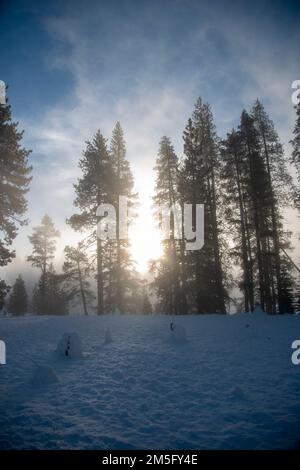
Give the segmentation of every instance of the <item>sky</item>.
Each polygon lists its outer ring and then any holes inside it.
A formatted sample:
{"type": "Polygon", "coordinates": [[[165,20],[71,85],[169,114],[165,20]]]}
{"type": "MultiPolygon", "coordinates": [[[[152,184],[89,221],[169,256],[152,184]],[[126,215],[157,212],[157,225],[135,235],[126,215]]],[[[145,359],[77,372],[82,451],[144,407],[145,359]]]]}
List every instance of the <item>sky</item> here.
{"type": "MultiPolygon", "coordinates": [[[[211,104],[218,133],[222,138],[238,123],[242,108],[249,109],[256,98],[260,98],[275,124],[288,156],[295,117],[292,100],[291,82],[300,78],[299,61],[300,30],[299,26],[300,2],[272,1],[152,0],[42,1],[0,0],[0,79],[9,85],[8,95],[14,118],[25,131],[23,144],[32,150],[30,161],[33,166],[33,178],[28,196],[28,226],[21,228],[14,245],[18,257],[5,270],[4,276],[11,282],[19,272],[35,277],[39,274],[25,262],[30,250],[29,235],[45,213],[50,214],[61,233],[56,260],[58,268],[63,262],[63,245],[75,243],[78,237],[65,223],[65,219],[73,214],[74,184],[80,174],[77,164],[87,140],[91,139],[98,128],[109,139],[116,121],[120,121],[125,133],[127,156],[131,164],[140,198],[140,217],[134,232],[136,248],[135,256],[141,270],[145,269],[147,259],[156,253],[158,244],[150,209],[154,180],[153,168],[160,138],[164,135],[170,136],[179,157],[183,154],[182,133],[198,96],[211,104]]],[[[286,214],[286,226],[297,231],[298,219],[293,211],[286,214]]]]}

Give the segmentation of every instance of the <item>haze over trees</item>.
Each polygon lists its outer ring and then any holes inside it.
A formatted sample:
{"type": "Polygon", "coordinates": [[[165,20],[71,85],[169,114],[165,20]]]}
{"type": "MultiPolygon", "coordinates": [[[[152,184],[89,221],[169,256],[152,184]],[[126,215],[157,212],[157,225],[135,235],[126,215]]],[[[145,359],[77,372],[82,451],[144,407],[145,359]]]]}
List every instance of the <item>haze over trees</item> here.
{"type": "Polygon", "coordinates": [[[33,266],[39,268],[41,273],[39,281],[34,289],[33,295],[32,308],[35,313],[42,314],[64,314],[68,312],[67,303],[68,305],[68,299],[62,285],[61,278],[55,271],[53,262],[56,246],[56,239],[61,235],[55,227],[51,218],[47,214],[41,219],[41,224],[33,229],[33,233],[28,237],[33,247],[32,254],[27,259],[33,266]]]}
{"type": "MultiPolygon", "coordinates": [[[[183,240],[176,240],[175,235],[176,214],[173,210],[170,214],[170,238],[163,241],[163,254],[160,259],[152,263],[151,271],[154,276],[153,285],[155,288],[158,299],[158,306],[159,311],[164,312],[166,311],[172,314],[184,313],[186,306],[186,296],[183,267],[181,256],[181,252],[183,240]]],[[[175,207],[179,200],[178,183],[179,170],[178,163],[178,159],[169,138],[163,136],[160,142],[158,155],[155,168],[156,175],[155,195],[153,199],[157,207],[165,205],[170,208],[175,207]]],[[[160,224],[161,212],[157,208],[156,218],[160,224]]]]}
{"type": "Polygon", "coordinates": [[[74,204],[81,211],[70,217],[69,223],[75,230],[88,232],[88,245],[94,249],[93,259],[95,260],[96,268],[97,298],[97,314],[113,311],[133,311],[135,307],[135,299],[139,286],[135,269],[130,253],[128,240],[119,239],[119,195],[127,197],[129,209],[135,202],[136,196],[133,192],[133,177],[126,156],[125,143],[121,126],[118,122],[113,131],[110,149],[104,136],[98,131],[91,142],[87,142],[87,146],[79,163],[82,174],[75,186],[76,197],[74,204]],[[102,204],[112,204],[116,209],[116,230],[117,238],[104,240],[97,236],[97,224],[102,222],[103,217],[96,215],[97,208],[102,204]]]}
{"type": "Polygon", "coordinates": [[[181,173],[181,200],[191,204],[194,208],[196,204],[204,204],[204,245],[202,249],[188,252],[185,263],[187,272],[189,294],[192,310],[201,313],[212,312],[225,313],[225,293],[223,277],[225,273],[222,269],[221,258],[221,236],[219,228],[220,222],[217,216],[217,207],[219,202],[217,189],[219,182],[220,159],[217,135],[210,106],[199,98],[196,103],[192,117],[189,119],[183,135],[184,145],[184,155],[181,173]]]}
{"type": "Polygon", "coordinates": [[[112,164],[113,182],[112,193],[111,198],[116,209],[116,232],[117,238],[108,242],[110,244],[109,251],[108,277],[106,282],[107,300],[107,306],[106,311],[113,311],[117,310],[121,312],[134,310],[134,291],[138,291],[139,287],[136,273],[134,263],[131,256],[129,239],[121,239],[120,226],[119,195],[127,197],[128,207],[128,224],[132,223],[133,218],[132,211],[137,201],[137,195],[134,191],[134,181],[130,166],[126,156],[126,148],[123,130],[119,122],[117,122],[113,130],[110,145],[110,156],[112,164]]]}
{"type": "Polygon", "coordinates": [[[69,220],[69,224],[77,231],[87,231],[89,234],[89,243],[95,245],[96,274],[97,288],[97,314],[104,314],[104,277],[103,269],[105,252],[105,248],[102,240],[97,235],[97,224],[99,221],[96,212],[99,205],[106,203],[113,203],[111,196],[111,189],[113,185],[113,172],[108,150],[107,146],[107,142],[99,130],[96,134],[91,142],[87,142],[86,148],[79,162],[79,167],[81,171],[82,175],[74,186],[76,197],[74,203],[75,207],[79,208],[79,213],[72,215],[69,220]]]}
{"type": "MultiPolygon", "coordinates": [[[[179,204],[182,209],[184,203],[205,204],[204,247],[198,251],[186,251],[183,244],[174,240],[174,226],[171,225],[171,235],[164,245],[164,253],[160,260],[152,264],[153,282],[159,301],[159,310],[177,313],[181,305],[185,305],[184,311],[203,313],[215,312],[226,313],[225,304],[229,301],[229,288],[237,287],[243,295],[243,307],[245,311],[253,311],[258,302],[267,313],[294,312],[294,267],[286,252],[290,246],[290,233],[284,230],[282,210],[291,203],[294,192],[293,180],[287,169],[287,160],[273,123],[258,99],[249,113],[244,110],[241,115],[239,128],[231,131],[223,141],[218,138],[209,105],[199,99],[183,134],[184,146],[184,156],[179,160],[168,137],[162,138],[155,168],[157,176],[154,201],[158,203],[179,204]],[[232,282],[230,273],[237,265],[241,269],[241,280],[232,282]]],[[[296,165],[299,179],[300,169],[300,130],[298,105],[296,126],[294,132],[292,162],[296,165]]]]}
{"type": "MultiPolygon", "coordinates": [[[[291,142],[293,150],[290,159],[286,156],[273,122],[258,99],[249,110],[242,110],[238,127],[230,130],[225,139],[218,136],[210,105],[199,98],[183,132],[183,155],[177,155],[169,137],[164,135],[159,143],[154,171],[156,176],[153,199],[155,206],[154,223],[162,226],[161,205],[171,211],[168,237],[163,242],[162,257],[150,261],[148,277],[144,279],[137,271],[131,252],[129,240],[121,237],[119,196],[126,196],[128,203],[128,218],[130,225],[134,220],[138,197],[134,189],[134,177],[127,157],[124,132],[119,122],[115,125],[109,142],[98,129],[92,140],[88,141],[79,162],[80,175],[74,186],[76,212],[66,221],[74,230],[81,233],[83,238],[77,246],[65,246],[62,270],[57,272],[54,264],[57,241],[60,235],[52,219],[46,214],[29,237],[33,252],[26,259],[39,271],[40,277],[34,289],[31,304],[28,308],[25,285],[21,275],[17,279],[5,306],[12,314],[19,315],[29,311],[39,314],[65,314],[77,308],[86,315],[93,313],[102,314],[112,312],[149,314],[153,311],[170,314],[205,313],[230,313],[232,303],[247,311],[253,311],[257,303],[268,313],[300,312],[299,267],[287,253],[291,248],[291,234],[284,226],[284,209],[295,204],[299,209],[300,191],[300,105],[296,105],[296,122],[291,142]],[[192,230],[196,230],[196,204],[204,204],[204,246],[199,250],[186,250],[183,223],[184,204],[192,204],[192,230]],[[109,238],[107,214],[97,215],[97,207],[103,204],[111,204],[115,209],[115,238],[109,238]],[[298,180],[296,186],[290,172],[295,167],[298,180]],[[99,225],[107,236],[101,238],[96,234],[99,225]]],[[[17,124],[11,122],[10,106],[0,106],[0,263],[2,267],[12,261],[14,254],[11,246],[20,225],[27,223],[24,217],[27,205],[25,196],[30,182],[29,151],[21,147],[22,133],[17,131],[17,124]]],[[[4,302],[9,287],[0,279],[0,304],[4,302]]]]}
{"type": "Polygon", "coordinates": [[[234,236],[234,247],[232,251],[233,258],[238,261],[242,269],[242,279],[239,286],[244,295],[244,307],[246,311],[253,310],[255,302],[259,302],[268,313],[277,311],[283,313],[286,307],[285,294],[283,284],[288,282],[286,268],[286,260],[280,248],[289,246],[288,235],[283,231],[282,220],[282,211],[289,201],[289,189],[292,185],[291,176],[288,174],[281,144],[272,122],[266,113],[261,103],[257,100],[249,115],[244,109],[238,130],[233,129],[222,144],[222,178],[226,189],[224,197],[226,218],[230,231],[234,236]]]}
{"type": "Polygon", "coordinates": [[[65,254],[65,260],[63,265],[64,281],[64,288],[67,293],[68,298],[73,301],[80,300],[82,304],[84,314],[88,316],[88,306],[94,300],[94,296],[89,279],[91,276],[91,264],[86,250],[83,243],[79,243],[77,247],[66,246],[64,250],[65,254]]]}

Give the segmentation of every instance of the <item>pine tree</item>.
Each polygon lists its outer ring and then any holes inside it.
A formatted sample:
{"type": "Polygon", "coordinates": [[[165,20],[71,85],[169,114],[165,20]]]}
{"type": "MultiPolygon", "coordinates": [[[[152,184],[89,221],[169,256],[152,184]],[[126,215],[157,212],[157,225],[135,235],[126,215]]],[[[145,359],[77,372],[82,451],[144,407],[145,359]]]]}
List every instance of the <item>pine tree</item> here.
{"type": "MultiPolygon", "coordinates": [[[[79,164],[83,174],[75,186],[76,196],[75,205],[81,210],[80,214],[73,215],[68,221],[75,230],[90,230],[90,244],[97,243],[96,253],[97,275],[98,314],[116,310],[123,312],[132,310],[136,288],[136,274],[133,261],[130,254],[129,240],[120,238],[119,215],[119,196],[127,197],[129,212],[135,204],[137,195],[133,191],[133,178],[129,164],[126,158],[126,152],[123,131],[119,123],[117,123],[113,132],[110,148],[108,152],[106,141],[99,131],[92,142],[87,142],[87,147],[79,164]],[[102,204],[113,204],[116,211],[116,239],[101,240],[96,237],[96,224],[100,221],[96,216],[97,207],[102,204]]],[[[128,215],[128,222],[132,222],[132,216],[128,215]]]]}
{"type": "Polygon", "coordinates": [[[186,202],[192,204],[195,212],[196,204],[204,204],[205,209],[204,222],[204,245],[202,249],[188,252],[186,260],[189,302],[193,310],[198,313],[215,312],[225,313],[225,299],[224,276],[221,260],[221,245],[220,226],[217,211],[218,200],[217,193],[217,182],[219,170],[219,142],[216,132],[210,107],[199,98],[192,117],[189,121],[184,132],[184,150],[185,156],[181,172],[181,199],[186,202]]]}
{"type": "Polygon", "coordinates": [[[55,227],[51,218],[47,214],[41,219],[41,224],[33,229],[33,233],[28,237],[32,245],[33,249],[32,254],[27,257],[27,261],[41,270],[41,275],[38,286],[36,295],[38,300],[35,303],[36,307],[38,305],[40,309],[40,313],[44,314],[50,310],[52,311],[52,308],[49,304],[49,298],[50,294],[48,291],[51,287],[53,283],[52,275],[50,271],[53,270],[52,260],[53,260],[56,247],[56,238],[60,236],[59,231],[55,227]]]}
{"type": "Polygon", "coordinates": [[[288,172],[283,149],[273,123],[265,111],[263,105],[257,99],[252,110],[252,114],[260,143],[267,173],[270,211],[271,211],[270,223],[267,229],[267,246],[265,259],[267,262],[265,269],[269,271],[269,277],[268,281],[273,287],[273,293],[269,309],[274,312],[277,310],[276,299],[277,296],[278,310],[281,313],[284,309],[284,305],[280,305],[282,296],[281,289],[281,264],[280,247],[283,243],[282,236],[282,216],[279,209],[287,205],[290,199],[291,188],[293,188],[292,178],[288,172]],[[275,293],[275,287],[278,292],[275,293]]]}
{"type": "Polygon", "coordinates": [[[68,313],[68,303],[70,298],[63,285],[63,276],[56,273],[51,262],[47,271],[42,273],[38,283],[35,287],[33,292],[32,307],[34,312],[39,315],[64,315],[68,313]]]}
{"type": "Polygon", "coordinates": [[[295,294],[294,289],[295,285],[294,280],[291,275],[292,268],[286,260],[281,262],[281,269],[280,273],[281,279],[280,278],[281,288],[281,297],[280,299],[281,309],[279,313],[287,313],[294,314],[297,307],[295,304],[295,294]]]}
{"type": "MultiPolygon", "coordinates": [[[[21,146],[21,142],[23,137],[23,132],[18,131],[18,123],[12,122],[10,106],[0,104],[0,210],[0,267],[5,266],[12,261],[15,254],[10,247],[18,232],[18,227],[28,223],[24,218],[27,207],[27,202],[25,197],[29,184],[31,180],[30,173],[32,169],[28,164],[28,159],[30,152],[21,146]]],[[[2,308],[8,287],[4,281],[0,279],[0,309],[2,308]]]]}
{"type": "Polygon", "coordinates": [[[281,269],[282,257],[280,253],[281,246],[288,244],[288,238],[282,227],[282,217],[278,208],[288,203],[289,195],[288,187],[291,183],[291,176],[287,173],[283,150],[273,124],[260,102],[256,101],[251,115],[243,110],[239,131],[232,131],[223,143],[222,154],[222,177],[225,187],[225,193],[223,197],[227,222],[234,235],[234,245],[232,252],[234,259],[240,260],[243,274],[242,279],[239,285],[244,294],[245,310],[252,310],[257,300],[268,313],[282,312],[284,299],[281,290],[281,269]]]}
{"type": "Polygon", "coordinates": [[[19,275],[14,284],[9,298],[7,307],[8,311],[14,315],[18,316],[19,315],[23,315],[28,312],[28,299],[25,284],[23,279],[21,275],[19,275]]]}
{"type": "Polygon", "coordinates": [[[241,134],[233,129],[224,142],[223,140],[222,155],[222,177],[224,189],[223,194],[223,208],[224,218],[227,223],[228,237],[232,237],[233,245],[229,252],[232,263],[237,264],[241,262],[242,272],[242,278],[238,286],[244,294],[244,307],[246,312],[254,309],[254,261],[251,246],[251,230],[249,218],[249,176],[247,160],[245,154],[241,134]]]}
{"type": "Polygon", "coordinates": [[[27,259],[34,267],[41,268],[42,274],[46,274],[53,260],[56,247],[56,238],[60,236],[59,230],[56,230],[53,221],[47,214],[42,218],[41,225],[34,228],[32,234],[28,237],[33,247],[32,255],[28,256],[27,259]]]}
{"type": "Polygon", "coordinates": [[[296,121],[295,126],[293,132],[294,137],[293,138],[290,142],[291,143],[293,148],[290,161],[295,167],[297,172],[298,180],[298,186],[295,192],[295,200],[297,207],[300,207],[300,100],[299,103],[295,106],[296,114],[296,121]]]}
{"type": "Polygon", "coordinates": [[[116,240],[107,240],[106,245],[106,255],[103,260],[103,264],[104,292],[104,309],[106,313],[111,313],[117,310],[117,294],[116,281],[119,277],[116,271],[117,266],[116,251],[116,240]]]}
{"type": "Polygon", "coordinates": [[[136,284],[136,275],[132,258],[130,252],[130,246],[129,239],[120,239],[119,196],[126,196],[128,204],[128,224],[132,223],[133,219],[132,210],[136,204],[137,200],[137,194],[133,192],[134,185],[134,181],[128,160],[126,158],[126,148],[123,130],[119,122],[117,122],[113,131],[110,146],[110,155],[112,164],[114,185],[112,197],[114,206],[116,209],[116,233],[117,237],[115,241],[108,241],[110,257],[109,261],[111,264],[108,271],[107,289],[109,293],[109,310],[113,311],[116,309],[121,312],[128,311],[129,307],[127,300],[132,303],[131,297],[134,296],[134,291],[136,284]]]}
{"type": "Polygon", "coordinates": [[[91,273],[91,268],[89,259],[82,243],[79,243],[77,247],[66,246],[64,250],[65,254],[65,260],[63,265],[64,279],[64,283],[65,289],[68,294],[68,298],[73,301],[79,299],[82,303],[84,314],[88,316],[88,304],[94,297],[91,288],[89,280],[91,273]]]}
{"type": "Polygon", "coordinates": [[[80,213],[72,215],[68,221],[75,230],[83,231],[84,230],[89,231],[90,239],[91,244],[96,244],[97,286],[97,314],[104,314],[104,286],[103,265],[105,254],[105,243],[96,234],[97,224],[100,220],[96,214],[97,208],[102,204],[109,203],[114,204],[112,193],[115,184],[113,174],[112,162],[107,147],[106,138],[98,131],[92,141],[88,142],[82,157],[79,162],[79,168],[81,169],[82,175],[74,186],[76,194],[75,205],[80,209],[80,213]]]}
{"type": "Polygon", "coordinates": [[[156,172],[156,180],[154,202],[157,207],[156,217],[161,224],[161,207],[166,206],[170,212],[170,229],[169,238],[163,241],[164,252],[162,258],[155,263],[152,263],[152,272],[154,276],[154,280],[153,285],[164,307],[168,313],[173,314],[183,313],[186,308],[184,284],[182,283],[183,274],[180,270],[180,262],[182,253],[180,243],[176,238],[175,227],[176,222],[175,217],[179,215],[176,212],[176,206],[181,208],[178,187],[178,159],[170,140],[167,136],[161,138],[159,146],[159,150],[155,168],[156,172]]]}
{"type": "Polygon", "coordinates": [[[298,276],[297,283],[297,288],[295,289],[294,296],[294,313],[300,314],[300,290],[299,285],[300,285],[299,281],[299,277],[298,276]]]}
{"type": "Polygon", "coordinates": [[[9,292],[11,287],[12,286],[7,285],[5,281],[0,279],[0,311],[1,311],[5,304],[5,298],[9,292]]]}
{"type": "Polygon", "coordinates": [[[262,145],[259,134],[256,128],[254,119],[245,111],[242,112],[240,130],[244,148],[245,156],[247,160],[249,176],[248,181],[249,211],[249,219],[253,234],[252,250],[254,254],[257,292],[256,293],[256,299],[268,313],[272,313],[274,308],[274,287],[272,271],[271,252],[270,247],[272,231],[272,209],[274,200],[270,185],[270,178],[268,172],[268,168],[264,156],[262,145]]]}

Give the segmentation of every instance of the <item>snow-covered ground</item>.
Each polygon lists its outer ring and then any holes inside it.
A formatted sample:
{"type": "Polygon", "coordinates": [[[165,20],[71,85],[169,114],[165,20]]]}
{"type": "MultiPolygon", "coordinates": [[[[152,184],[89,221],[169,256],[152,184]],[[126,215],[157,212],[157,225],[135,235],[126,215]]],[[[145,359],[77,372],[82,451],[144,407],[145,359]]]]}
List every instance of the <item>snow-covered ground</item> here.
{"type": "Polygon", "coordinates": [[[291,363],[291,343],[300,337],[300,316],[245,315],[221,316],[216,315],[173,317],[168,316],[110,315],[99,317],[33,317],[0,319],[0,338],[7,343],[7,364],[0,367],[0,448],[29,449],[81,448],[86,449],[127,449],[138,448],[175,449],[248,449],[293,448],[300,446],[300,367],[291,363]],[[77,333],[81,339],[83,356],[71,357],[54,353],[64,333],[77,333]],[[183,326],[186,332],[186,342],[183,329],[177,338],[174,334],[177,326],[183,326]],[[171,334],[169,322],[174,322],[175,331],[171,334]]]}

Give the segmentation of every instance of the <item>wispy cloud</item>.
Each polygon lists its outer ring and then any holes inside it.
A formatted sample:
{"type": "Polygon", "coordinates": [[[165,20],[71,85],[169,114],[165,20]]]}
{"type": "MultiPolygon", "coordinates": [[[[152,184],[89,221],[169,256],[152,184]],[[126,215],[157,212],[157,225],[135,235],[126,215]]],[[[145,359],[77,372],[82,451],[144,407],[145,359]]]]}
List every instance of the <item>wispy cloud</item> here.
{"type": "Polygon", "coordinates": [[[165,134],[170,136],[179,155],[182,154],[182,132],[198,95],[211,103],[219,133],[223,135],[237,124],[242,107],[249,108],[256,97],[260,97],[278,126],[282,139],[287,143],[290,137],[294,118],[290,86],[297,77],[296,45],[299,41],[299,29],[282,24],[279,16],[262,15],[264,5],[257,3],[251,14],[233,2],[226,3],[226,14],[222,14],[222,2],[197,2],[192,0],[167,2],[91,2],[88,8],[78,3],[75,10],[68,2],[54,15],[44,13],[40,25],[51,39],[52,49],[45,51],[48,69],[52,71],[68,71],[70,78],[68,92],[55,103],[45,103],[45,111],[38,121],[34,114],[23,117],[21,124],[26,130],[26,143],[33,149],[34,177],[29,197],[29,216],[32,222],[30,227],[22,231],[17,240],[18,252],[29,249],[26,237],[32,226],[37,224],[44,212],[49,212],[65,236],[70,237],[70,231],[65,226],[64,219],[72,214],[74,194],[72,186],[79,174],[77,163],[87,139],[91,139],[98,127],[108,138],[116,121],[120,121],[124,127],[128,154],[135,176],[137,189],[143,202],[150,200],[154,177],[152,170],[160,136],[165,134]],[[279,35],[278,28],[286,32],[279,35]]]}

